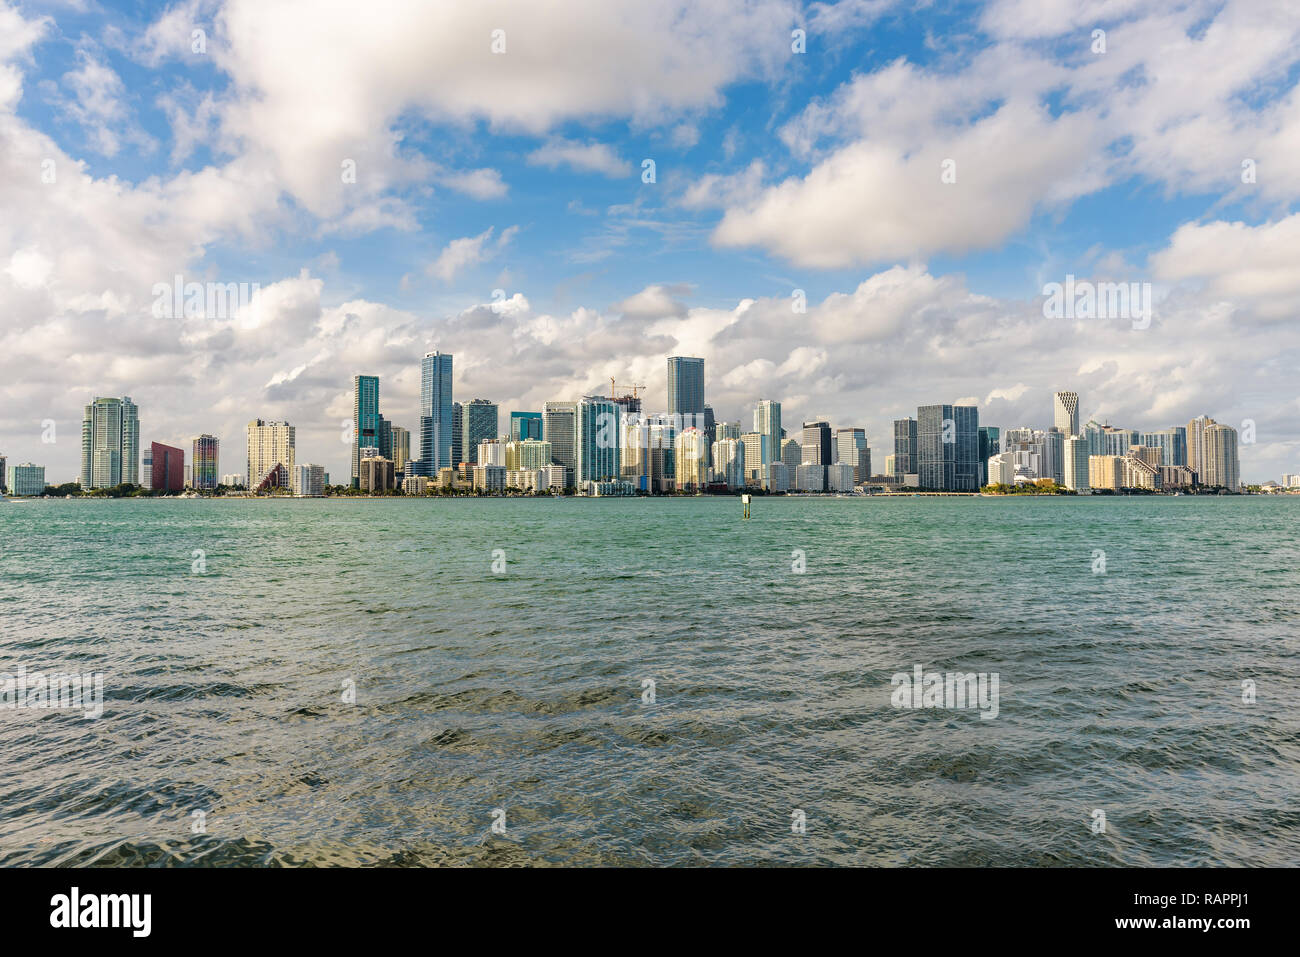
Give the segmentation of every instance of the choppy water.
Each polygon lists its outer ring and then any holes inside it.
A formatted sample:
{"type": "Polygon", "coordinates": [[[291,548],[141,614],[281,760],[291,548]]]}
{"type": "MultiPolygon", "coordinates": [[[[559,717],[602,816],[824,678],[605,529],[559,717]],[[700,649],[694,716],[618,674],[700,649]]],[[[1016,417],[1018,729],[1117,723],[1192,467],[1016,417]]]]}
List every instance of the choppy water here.
{"type": "Polygon", "coordinates": [[[58,501],[0,505],[0,671],[99,671],[105,675],[104,716],[89,721],[66,711],[0,710],[0,864],[469,864],[1244,865],[1300,863],[1300,499],[1186,498],[1081,500],[755,499],[753,520],[741,522],[738,499],[507,501],[58,501]],[[891,674],[925,668],[1000,674],[1000,713],[891,708],[891,674]],[[1256,681],[1257,702],[1242,704],[1242,680],[1256,681]],[[506,834],[490,833],[495,808],[505,810],[506,834]],[[806,812],[807,834],[792,833],[793,810],[806,812]],[[642,703],[644,678],[655,679],[656,703],[642,703]],[[505,574],[492,573],[493,549],[505,550],[505,574]],[[1092,833],[1094,809],[1106,811],[1106,833],[1092,833]],[[792,572],[793,550],[806,552],[806,573],[792,572]],[[194,549],[205,552],[206,573],[194,574],[194,549]],[[1105,550],[1106,573],[1094,574],[1095,549],[1105,550]],[[346,681],[355,682],[356,704],[343,702],[346,681]]]}

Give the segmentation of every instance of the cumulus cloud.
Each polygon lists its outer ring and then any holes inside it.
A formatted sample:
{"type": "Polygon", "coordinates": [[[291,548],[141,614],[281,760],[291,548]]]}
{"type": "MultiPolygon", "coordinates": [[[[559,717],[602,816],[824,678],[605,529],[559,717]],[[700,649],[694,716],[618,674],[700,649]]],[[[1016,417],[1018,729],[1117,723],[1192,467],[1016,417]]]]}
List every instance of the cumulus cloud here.
{"type": "Polygon", "coordinates": [[[612,178],[627,176],[632,172],[631,164],[617,155],[615,151],[606,144],[594,142],[582,143],[556,138],[550,140],[528,155],[528,163],[554,169],[561,166],[567,166],[578,171],[597,172],[612,178]]]}
{"type": "Polygon", "coordinates": [[[490,227],[482,233],[472,237],[464,237],[453,240],[446,246],[429,268],[430,273],[444,282],[449,282],[465,268],[488,261],[503,249],[518,231],[518,226],[513,226],[503,231],[495,243],[491,242],[495,227],[490,227]]]}

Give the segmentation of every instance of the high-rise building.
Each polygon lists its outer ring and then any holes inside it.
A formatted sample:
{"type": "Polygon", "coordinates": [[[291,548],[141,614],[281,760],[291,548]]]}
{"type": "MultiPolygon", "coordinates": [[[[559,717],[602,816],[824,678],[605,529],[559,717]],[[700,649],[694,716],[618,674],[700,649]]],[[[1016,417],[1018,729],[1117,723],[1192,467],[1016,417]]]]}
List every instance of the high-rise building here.
{"type": "Polygon", "coordinates": [[[296,467],[293,484],[294,494],[299,497],[323,497],[326,483],[326,474],[322,465],[314,464],[304,464],[296,467]]]}
{"type": "Polygon", "coordinates": [[[786,438],[781,440],[780,447],[780,460],[789,470],[793,470],[802,464],[802,447],[798,439],[786,438]]]}
{"type": "Polygon", "coordinates": [[[531,438],[506,443],[506,470],[538,471],[552,465],[553,450],[550,442],[531,438]]]}
{"type": "Polygon", "coordinates": [[[392,460],[378,455],[361,458],[360,464],[359,489],[370,493],[385,492],[395,488],[395,472],[392,460]]]}
{"type": "Polygon", "coordinates": [[[397,426],[391,426],[391,450],[395,470],[405,474],[410,462],[410,433],[408,429],[397,426]]]}
{"type": "Polygon", "coordinates": [[[830,423],[823,420],[804,422],[801,442],[802,460],[801,464],[809,464],[825,466],[832,464],[834,460],[834,453],[830,423]]]}
{"type": "Polygon", "coordinates": [[[621,479],[620,468],[620,408],[613,400],[599,396],[585,396],[575,406],[573,453],[575,464],[575,485],[584,481],[607,481],[621,479]]]}
{"type": "Polygon", "coordinates": [[[247,429],[247,485],[250,490],[255,490],[266,481],[271,472],[279,468],[284,470],[284,474],[273,480],[272,484],[282,487],[279,482],[290,483],[294,474],[296,450],[296,428],[286,422],[273,422],[257,419],[249,423],[247,429]]]}
{"type": "Polygon", "coordinates": [[[1236,429],[1216,422],[1205,427],[1201,433],[1201,456],[1204,470],[1201,474],[1200,485],[1212,487],[1219,487],[1233,491],[1240,491],[1237,434],[1236,429]]]}
{"type": "Polygon", "coordinates": [[[1125,456],[1129,447],[1138,444],[1138,431],[1107,426],[1103,426],[1105,455],[1125,456]]]}
{"type": "Polygon", "coordinates": [[[1089,487],[1093,489],[1109,489],[1114,490],[1123,488],[1125,479],[1124,462],[1124,457],[1111,455],[1089,455],[1089,487]]]}
{"type": "Polygon", "coordinates": [[[221,476],[220,484],[228,488],[246,486],[246,476],[236,473],[229,473],[221,476]]]}
{"type": "Polygon", "coordinates": [[[835,440],[839,464],[847,464],[853,468],[853,480],[856,485],[867,481],[870,475],[870,450],[868,446],[865,430],[861,428],[842,428],[835,431],[835,440]]]}
{"type": "Polygon", "coordinates": [[[748,432],[742,434],[741,440],[744,450],[744,478],[747,485],[762,487],[766,486],[769,476],[767,468],[771,460],[770,453],[767,444],[769,436],[760,432],[748,432]]]}
{"type": "Polygon", "coordinates": [[[208,434],[202,434],[191,439],[191,457],[190,462],[191,486],[198,490],[214,490],[218,483],[219,461],[219,438],[208,434]]]}
{"type": "Polygon", "coordinates": [[[1071,490],[1084,491],[1089,489],[1089,445],[1086,437],[1075,435],[1063,440],[1063,484],[1071,490]]]}
{"type": "Polygon", "coordinates": [[[1203,435],[1206,428],[1217,423],[1212,418],[1203,415],[1190,420],[1186,428],[1186,464],[1197,474],[1201,484],[1205,484],[1202,477],[1205,469],[1205,465],[1203,457],[1204,441],[1203,435]]]}
{"type": "Polygon", "coordinates": [[[351,450],[352,486],[356,488],[359,484],[359,465],[362,449],[373,448],[381,448],[381,439],[382,429],[379,408],[379,377],[370,375],[356,375],[354,379],[354,409],[352,425],[353,435],[351,450]]]}
{"type": "Polygon", "coordinates": [[[745,484],[745,447],[742,441],[732,438],[715,440],[712,450],[712,481],[724,483],[731,489],[742,488],[745,484]]]}
{"type": "Polygon", "coordinates": [[[509,442],[500,438],[487,438],[479,442],[475,449],[475,455],[472,464],[493,466],[507,468],[507,456],[509,442]]]}
{"type": "Polygon", "coordinates": [[[1053,397],[1054,427],[1067,437],[1079,434],[1078,394],[1074,392],[1055,392],[1053,397]]]}
{"type": "Polygon", "coordinates": [[[668,414],[683,416],[682,426],[702,426],[705,403],[704,372],[704,359],[693,357],[669,357],[667,361],[667,380],[668,414]],[[701,416],[698,420],[684,416],[701,416]]]}
{"type": "Polygon", "coordinates": [[[84,408],[82,429],[81,484],[82,488],[109,488],[122,484],[139,485],[140,456],[138,407],[128,398],[97,398],[84,408]]]}
{"type": "Polygon", "coordinates": [[[980,473],[978,465],[978,411],[975,406],[943,405],[919,406],[917,420],[917,442],[919,486],[924,489],[939,491],[977,491],[980,473]]]}
{"type": "Polygon", "coordinates": [[[38,466],[29,462],[13,466],[11,470],[11,479],[9,483],[10,494],[17,496],[38,496],[43,494],[46,486],[44,466],[38,466]]]}
{"type": "Polygon", "coordinates": [[[903,476],[918,473],[918,442],[917,421],[910,417],[894,420],[894,476],[897,481],[901,481],[903,476]]]}
{"type": "MultiPolygon", "coordinates": [[[[0,494],[8,490],[7,481],[6,458],[4,455],[0,455],[0,494]]],[[[1286,478],[1284,475],[1284,483],[1286,478]]]]}
{"type": "Polygon", "coordinates": [[[543,421],[543,438],[552,444],[552,462],[569,470],[571,478],[576,467],[575,444],[577,403],[568,401],[549,401],[544,404],[543,421]]]}
{"type": "Polygon", "coordinates": [[[777,400],[763,399],[758,402],[753,415],[753,431],[766,437],[767,464],[780,458],[782,426],[781,419],[781,405],[777,400]]]}
{"type": "Polygon", "coordinates": [[[466,461],[472,464],[478,464],[478,445],[485,440],[499,438],[499,409],[498,404],[485,399],[475,399],[463,406],[463,431],[462,446],[466,461]]]}
{"type": "Polygon", "coordinates": [[[992,484],[987,472],[988,460],[1001,452],[1000,441],[1000,427],[982,426],[979,429],[979,456],[981,468],[981,485],[992,484]]]}
{"type": "Polygon", "coordinates": [[[457,468],[466,461],[466,452],[464,446],[464,412],[462,403],[453,401],[452,410],[453,431],[452,436],[452,448],[451,452],[453,467],[457,468]]]}
{"type": "Polygon", "coordinates": [[[419,462],[410,463],[412,474],[436,476],[441,468],[452,468],[453,422],[453,358],[451,354],[435,351],[424,356],[421,366],[421,390],[420,423],[421,453],[419,462]]]}
{"type": "Polygon", "coordinates": [[[510,438],[515,441],[530,439],[542,440],[543,436],[543,412],[512,411],[509,416],[510,432],[510,438]]]}
{"type": "Polygon", "coordinates": [[[675,477],[676,487],[679,491],[694,492],[700,491],[707,483],[707,461],[705,453],[705,435],[702,429],[691,427],[682,430],[676,437],[674,445],[676,473],[675,477]]]}
{"type": "Polygon", "coordinates": [[[1163,466],[1185,466],[1187,462],[1187,431],[1185,427],[1174,427],[1169,429],[1139,433],[1139,444],[1148,447],[1159,447],[1162,451],[1162,459],[1159,464],[1163,466]]]}
{"type": "Polygon", "coordinates": [[[185,489],[185,473],[184,450],[155,442],[150,445],[150,461],[151,471],[149,489],[158,492],[179,492],[185,489]]]}

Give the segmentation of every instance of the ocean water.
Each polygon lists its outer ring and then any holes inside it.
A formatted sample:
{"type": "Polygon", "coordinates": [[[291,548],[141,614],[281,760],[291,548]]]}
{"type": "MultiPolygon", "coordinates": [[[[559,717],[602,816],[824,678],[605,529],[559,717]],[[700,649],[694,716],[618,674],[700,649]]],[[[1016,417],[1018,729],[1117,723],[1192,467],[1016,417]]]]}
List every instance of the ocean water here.
{"type": "Polygon", "coordinates": [[[44,501],[0,504],[0,671],[102,673],[103,716],[25,707],[0,709],[0,863],[7,865],[965,865],[1297,865],[1300,861],[1300,498],[1130,498],[1114,499],[756,499],[746,523],[738,498],[599,500],[44,501]],[[915,668],[999,675],[998,717],[982,720],[979,709],[893,708],[891,676],[915,668]]]}

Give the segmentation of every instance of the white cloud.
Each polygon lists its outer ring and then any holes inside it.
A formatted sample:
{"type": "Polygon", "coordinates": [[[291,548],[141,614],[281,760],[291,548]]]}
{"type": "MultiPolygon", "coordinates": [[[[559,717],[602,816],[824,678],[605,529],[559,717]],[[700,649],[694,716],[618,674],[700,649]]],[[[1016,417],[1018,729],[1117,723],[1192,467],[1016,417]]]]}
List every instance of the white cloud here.
{"type": "Polygon", "coordinates": [[[561,166],[568,166],[576,170],[587,172],[597,172],[612,178],[629,176],[633,170],[631,164],[617,155],[613,149],[606,144],[593,142],[580,143],[554,137],[526,157],[531,165],[539,165],[554,169],[561,166]]]}
{"type": "Polygon", "coordinates": [[[444,282],[449,282],[465,268],[488,261],[501,251],[511,240],[518,231],[518,226],[512,226],[502,232],[496,243],[490,242],[495,230],[492,226],[477,236],[460,238],[450,241],[429,268],[430,273],[444,282]]]}

